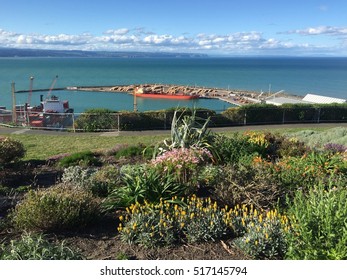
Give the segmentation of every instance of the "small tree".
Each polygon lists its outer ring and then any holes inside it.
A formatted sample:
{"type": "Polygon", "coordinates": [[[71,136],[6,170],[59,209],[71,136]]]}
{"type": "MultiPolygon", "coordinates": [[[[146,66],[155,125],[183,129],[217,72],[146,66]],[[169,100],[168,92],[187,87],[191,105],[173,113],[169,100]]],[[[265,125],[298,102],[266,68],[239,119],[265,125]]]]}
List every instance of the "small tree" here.
{"type": "Polygon", "coordinates": [[[12,162],[20,159],[24,157],[25,153],[25,149],[22,143],[16,140],[11,139],[7,137],[0,137],[0,166],[5,165],[12,162]]]}

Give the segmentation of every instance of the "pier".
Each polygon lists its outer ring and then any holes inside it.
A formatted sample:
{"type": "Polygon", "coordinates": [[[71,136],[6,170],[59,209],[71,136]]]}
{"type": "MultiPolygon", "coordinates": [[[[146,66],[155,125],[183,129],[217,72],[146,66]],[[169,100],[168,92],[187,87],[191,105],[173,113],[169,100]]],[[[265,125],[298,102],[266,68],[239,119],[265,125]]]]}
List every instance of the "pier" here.
{"type": "Polygon", "coordinates": [[[255,98],[259,96],[259,93],[243,90],[233,90],[221,88],[204,87],[194,86],[189,86],[166,84],[145,84],[137,85],[125,85],[103,86],[81,86],[69,87],[65,90],[89,91],[102,92],[124,92],[132,94],[135,87],[140,86],[152,92],[159,93],[164,92],[170,94],[180,94],[182,93],[188,95],[199,95],[200,98],[204,98],[208,99],[216,98],[234,105],[238,106],[255,103],[261,102],[255,98]]]}

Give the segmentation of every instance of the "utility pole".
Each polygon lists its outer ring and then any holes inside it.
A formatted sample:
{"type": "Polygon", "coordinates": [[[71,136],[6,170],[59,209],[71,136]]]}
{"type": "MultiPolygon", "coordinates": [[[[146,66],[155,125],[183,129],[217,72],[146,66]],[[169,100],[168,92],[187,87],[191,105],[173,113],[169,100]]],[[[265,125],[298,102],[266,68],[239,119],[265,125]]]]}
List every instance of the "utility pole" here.
{"type": "Polygon", "coordinates": [[[12,97],[12,122],[16,124],[17,122],[16,105],[15,87],[15,83],[13,82],[11,83],[12,97]]]}
{"type": "Polygon", "coordinates": [[[134,98],[134,102],[133,106],[134,108],[134,112],[137,112],[138,111],[137,106],[137,101],[135,88],[133,92],[134,98]]]}

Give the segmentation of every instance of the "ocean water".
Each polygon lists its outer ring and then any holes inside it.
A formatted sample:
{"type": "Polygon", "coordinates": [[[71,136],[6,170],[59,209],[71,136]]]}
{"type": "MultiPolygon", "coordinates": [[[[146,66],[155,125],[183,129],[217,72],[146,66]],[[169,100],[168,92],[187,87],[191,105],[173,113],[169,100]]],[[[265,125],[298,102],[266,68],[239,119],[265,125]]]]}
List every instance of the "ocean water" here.
{"type": "MultiPolygon", "coordinates": [[[[29,76],[35,76],[34,89],[50,87],[55,76],[60,76],[54,87],[81,86],[100,86],[149,83],[158,83],[200,86],[250,90],[258,92],[271,90],[271,92],[282,90],[289,94],[303,95],[311,93],[340,98],[347,98],[347,58],[194,58],[190,59],[172,58],[168,59],[160,58],[116,58],[112,59],[100,58],[0,58],[0,104],[11,108],[11,82],[14,81],[16,85],[16,90],[29,89],[29,76]]],[[[133,110],[133,100],[130,95],[109,93],[58,91],[53,93],[64,99],[68,99],[71,107],[75,108],[75,112],[82,112],[89,108],[107,108],[115,110],[133,110]]],[[[189,106],[204,107],[219,111],[232,105],[218,100],[176,101],[145,99],[138,100],[138,107],[140,111],[161,109],[179,106],[189,106]]],[[[16,96],[18,105],[27,101],[27,93],[21,93],[16,96]]],[[[39,95],[44,93],[33,93],[32,104],[39,104],[39,95]]]]}

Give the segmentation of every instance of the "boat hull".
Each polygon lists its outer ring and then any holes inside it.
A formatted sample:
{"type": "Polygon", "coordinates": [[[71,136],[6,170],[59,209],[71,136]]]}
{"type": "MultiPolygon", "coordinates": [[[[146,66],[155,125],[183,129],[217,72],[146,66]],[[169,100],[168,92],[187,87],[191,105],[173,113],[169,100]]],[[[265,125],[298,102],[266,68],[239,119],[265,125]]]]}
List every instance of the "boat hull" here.
{"type": "Polygon", "coordinates": [[[163,99],[182,100],[188,100],[197,99],[200,97],[197,95],[176,95],[172,94],[148,93],[135,93],[135,96],[138,97],[144,98],[163,99]]]}

